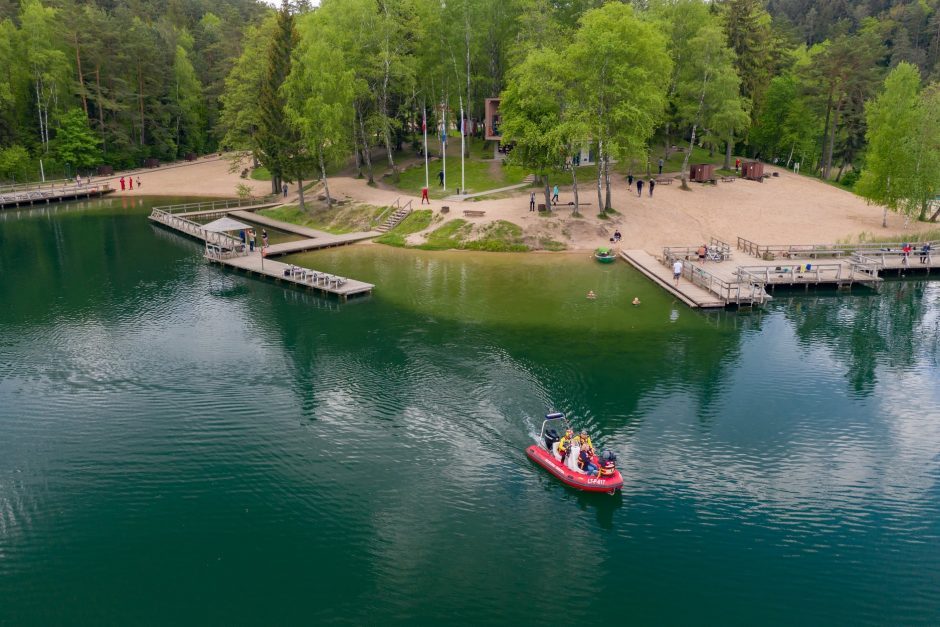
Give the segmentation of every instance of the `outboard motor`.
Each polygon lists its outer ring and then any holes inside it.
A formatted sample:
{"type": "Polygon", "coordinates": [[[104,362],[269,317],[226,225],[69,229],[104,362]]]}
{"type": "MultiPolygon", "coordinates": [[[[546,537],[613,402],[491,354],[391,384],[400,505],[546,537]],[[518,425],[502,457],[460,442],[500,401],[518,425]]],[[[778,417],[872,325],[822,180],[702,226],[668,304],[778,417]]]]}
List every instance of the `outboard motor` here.
{"type": "Polygon", "coordinates": [[[599,458],[599,476],[610,476],[616,471],[616,463],[617,457],[613,452],[605,449],[599,458]]]}
{"type": "Polygon", "coordinates": [[[548,451],[554,453],[554,444],[560,441],[560,437],[555,429],[550,429],[545,432],[544,437],[544,443],[548,451]]]}

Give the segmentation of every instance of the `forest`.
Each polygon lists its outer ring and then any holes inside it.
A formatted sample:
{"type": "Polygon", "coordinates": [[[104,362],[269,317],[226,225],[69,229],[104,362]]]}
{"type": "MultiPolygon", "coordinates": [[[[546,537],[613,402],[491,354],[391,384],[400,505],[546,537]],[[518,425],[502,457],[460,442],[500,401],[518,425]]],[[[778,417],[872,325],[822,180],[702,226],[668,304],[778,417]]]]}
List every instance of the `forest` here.
{"type": "Polygon", "coordinates": [[[510,158],[544,178],[562,176],[579,147],[589,142],[598,154],[597,199],[609,185],[611,162],[645,169],[652,147],[689,152],[696,145],[725,156],[726,168],[736,154],[779,163],[848,187],[889,208],[925,218],[938,191],[940,135],[940,0],[720,0],[650,0],[630,2],[587,0],[338,0],[270,6],[253,0],[0,0],[0,181],[37,178],[37,161],[64,175],[106,164],[119,168],[137,166],[150,157],[166,161],[219,150],[244,150],[271,171],[272,185],[313,176],[326,180],[329,169],[349,163],[372,182],[378,170],[396,175],[403,152],[419,150],[422,126],[434,135],[459,132],[460,119],[480,120],[485,97],[502,97],[503,136],[515,146],[510,158]]]}

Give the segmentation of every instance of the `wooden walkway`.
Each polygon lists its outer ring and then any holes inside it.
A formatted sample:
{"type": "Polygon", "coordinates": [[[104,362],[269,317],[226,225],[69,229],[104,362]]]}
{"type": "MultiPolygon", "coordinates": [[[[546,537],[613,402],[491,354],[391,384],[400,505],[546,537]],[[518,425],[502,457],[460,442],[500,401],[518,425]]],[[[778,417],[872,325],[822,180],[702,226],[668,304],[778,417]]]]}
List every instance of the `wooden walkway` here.
{"type": "Polygon", "coordinates": [[[115,191],[107,184],[77,185],[76,184],[65,185],[17,189],[0,194],[0,208],[16,207],[32,205],[100,197],[111,193],[115,191]]]}
{"type": "Polygon", "coordinates": [[[675,285],[671,268],[668,268],[652,255],[642,250],[627,250],[621,252],[621,256],[629,263],[655,283],[690,307],[695,308],[724,308],[727,304],[714,293],[697,285],[686,278],[680,278],[679,285],[675,285]]]}
{"type": "Polygon", "coordinates": [[[268,257],[284,255],[350,244],[382,235],[379,231],[357,232],[345,234],[332,234],[327,232],[288,223],[241,210],[227,212],[230,216],[293,234],[305,236],[307,239],[271,245],[266,248],[268,257]]]}
{"type": "Polygon", "coordinates": [[[345,301],[350,297],[371,294],[375,285],[328,273],[264,258],[258,250],[246,255],[223,257],[208,252],[205,256],[207,260],[230,268],[264,276],[322,293],[334,295],[345,301]]]}
{"type": "MultiPolygon", "coordinates": [[[[267,257],[262,257],[260,249],[248,251],[240,240],[229,235],[206,231],[203,225],[179,214],[169,212],[160,208],[153,208],[149,220],[206,243],[205,259],[213,263],[287,282],[321,293],[335,295],[344,301],[351,296],[370,294],[375,285],[320,271],[284,263],[268,258],[273,255],[278,255],[352,243],[379,234],[375,233],[355,233],[343,235],[334,235],[291,225],[248,213],[249,218],[256,223],[260,217],[273,224],[266,225],[280,229],[284,225],[305,230],[306,234],[313,232],[321,233],[322,237],[313,238],[271,246],[266,251],[267,257]],[[285,269],[293,270],[285,275],[285,269]]],[[[244,212],[230,211],[231,216],[244,212]]]]}

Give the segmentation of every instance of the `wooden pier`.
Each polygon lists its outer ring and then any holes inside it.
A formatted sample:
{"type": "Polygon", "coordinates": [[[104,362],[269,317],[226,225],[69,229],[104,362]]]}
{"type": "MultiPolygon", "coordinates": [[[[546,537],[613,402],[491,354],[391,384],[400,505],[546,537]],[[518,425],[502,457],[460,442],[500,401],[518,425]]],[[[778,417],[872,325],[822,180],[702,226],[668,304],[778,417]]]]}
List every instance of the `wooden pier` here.
{"type": "Polygon", "coordinates": [[[234,216],[241,215],[252,222],[304,235],[317,235],[297,242],[287,242],[266,248],[263,256],[260,248],[252,250],[239,239],[227,234],[207,230],[204,225],[194,221],[191,217],[211,216],[220,211],[219,207],[196,209],[173,213],[173,207],[157,207],[152,210],[150,220],[205,243],[206,247],[205,258],[212,263],[282,281],[320,293],[333,295],[344,301],[350,297],[371,294],[375,285],[317,270],[276,261],[269,257],[352,243],[380,235],[374,232],[336,235],[288,224],[246,212],[248,207],[241,209],[233,208],[225,211],[223,215],[234,216]]]}
{"type": "Polygon", "coordinates": [[[72,183],[58,184],[47,184],[15,186],[0,188],[0,209],[75,200],[101,197],[114,191],[109,184],[86,184],[80,185],[72,183]]]}
{"type": "MultiPolygon", "coordinates": [[[[704,261],[699,259],[698,246],[673,246],[664,248],[661,256],[657,257],[643,251],[622,251],[621,256],[642,273],[691,307],[712,308],[759,305],[771,299],[770,293],[778,288],[825,287],[848,289],[855,285],[873,287],[882,282],[882,274],[895,272],[900,276],[940,269],[940,260],[929,251],[921,253],[922,242],[912,248],[910,254],[903,253],[904,244],[808,245],[764,246],[739,238],[737,248],[745,257],[734,261],[730,244],[712,238],[708,246],[709,253],[704,261]],[[682,271],[678,285],[673,281],[672,268],[677,260],[682,262],[682,271]]],[[[936,247],[931,241],[931,250],[936,247]]]]}

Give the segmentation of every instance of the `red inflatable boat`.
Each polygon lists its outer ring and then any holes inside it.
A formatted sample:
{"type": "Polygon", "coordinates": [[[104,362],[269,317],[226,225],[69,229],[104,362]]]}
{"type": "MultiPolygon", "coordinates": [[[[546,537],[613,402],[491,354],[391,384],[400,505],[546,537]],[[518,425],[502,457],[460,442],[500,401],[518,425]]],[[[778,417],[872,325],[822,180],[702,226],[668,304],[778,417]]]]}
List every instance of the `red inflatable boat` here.
{"type": "Polygon", "coordinates": [[[547,414],[542,427],[538,443],[527,448],[526,453],[529,458],[553,474],[564,483],[572,487],[589,492],[604,492],[612,494],[623,486],[622,474],[616,469],[616,455],[606,450],[600,457],[592,454],[592,463],[598,470],[594,473],[590,474],[579,468],[577,462],[580,448],[577,442],[573,443],[567,462],[563,461],[557,447],[562,436],[570,428],[570,424],[562,413],[547,414]]]}

